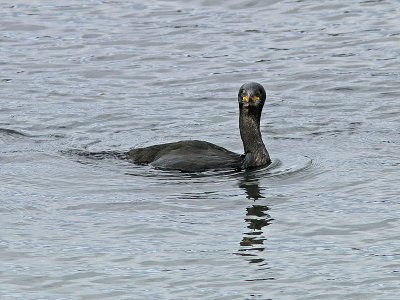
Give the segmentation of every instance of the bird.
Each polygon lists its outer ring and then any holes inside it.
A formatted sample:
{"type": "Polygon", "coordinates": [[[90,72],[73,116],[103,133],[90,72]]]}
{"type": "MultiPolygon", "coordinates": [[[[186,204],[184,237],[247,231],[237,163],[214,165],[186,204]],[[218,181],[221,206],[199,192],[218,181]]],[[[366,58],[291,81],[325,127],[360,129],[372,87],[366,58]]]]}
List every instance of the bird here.
{"type": "Polygon", "coordinates": [[[223,170],[227,169],[242,170],[252,169],[269,165],[271,162],[270,156],[262,139],[260,128],[261,115],[266,97],[266,93],[264,88],[261,84],[254,82],[250,82],[242,85],[239,90],[238,94],[239,114],[239,124],[240,134],[243,144],[244,154],[238,154],[222,147],[205,141],[195,140],[186,140],[162,144],[154,145],[147,147],[130,149],[126,154],[127,159],[138,165],[149,165],[157,169],[168,170],[175,170],[183,172],[201,172],[209,170],[223,170]]]}

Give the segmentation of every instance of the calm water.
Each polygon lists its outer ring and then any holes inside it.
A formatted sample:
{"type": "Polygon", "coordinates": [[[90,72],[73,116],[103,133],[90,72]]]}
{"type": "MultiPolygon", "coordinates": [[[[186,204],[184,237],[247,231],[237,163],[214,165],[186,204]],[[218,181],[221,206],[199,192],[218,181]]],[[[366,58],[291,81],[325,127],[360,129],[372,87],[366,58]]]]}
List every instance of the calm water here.
{"type": "Polygon", "coordinates": [[[399,299],[400,282],[400,7],[397,0],[331,1],[211,1],[38,1],[0,1],[0,299],[78,300],[85,299],[399,299]],[[274,162],[270,168],[249,172],[213,172],[191,175],[154,170],[114,159],[95,160],[66,154],[69,150],[126,150],[133,147],[193,138],[213,142],[237,152],[243,151],[238,129],[237,89],[246,81],[259,81],[269,90],[262,121],[263,137],[274,162]]]}

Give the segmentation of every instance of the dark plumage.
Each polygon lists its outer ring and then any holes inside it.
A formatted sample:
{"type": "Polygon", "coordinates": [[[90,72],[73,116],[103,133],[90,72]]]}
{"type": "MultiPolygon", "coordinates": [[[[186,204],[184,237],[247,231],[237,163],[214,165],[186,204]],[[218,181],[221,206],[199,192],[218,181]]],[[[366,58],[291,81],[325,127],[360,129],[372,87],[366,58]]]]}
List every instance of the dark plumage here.
{"type": "Polygon", "coordinates": [[[252,82],[244,84],[240,89],[238,95],[239,109],[239,122],[240,134],[243,142],[244,150],[244,155],[237,154],[219,146],[208,142],[193,140],[176,142],[133,149],[127,152],[127,157],[137,164],[149,164],[156,168],[170,170],[179,170],[185,172],[192,172],[203,171],[213,169],[245,169],[259,167],[267,165],[271,162],[268,152],[262,140],[260,129],[260,120],[262,111],[266,96],[265,90],[260,84],[252,82]]]}

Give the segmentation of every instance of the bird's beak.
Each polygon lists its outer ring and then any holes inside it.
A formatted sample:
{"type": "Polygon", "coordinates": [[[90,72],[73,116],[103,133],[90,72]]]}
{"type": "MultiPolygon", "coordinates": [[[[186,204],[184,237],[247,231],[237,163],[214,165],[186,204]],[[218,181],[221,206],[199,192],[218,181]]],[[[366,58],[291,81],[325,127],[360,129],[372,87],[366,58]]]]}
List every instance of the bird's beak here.
{"type": "Polygon", "coordinates": [[[256,96],[249,96],[247,95],[242,97],[243,102],[255,102],[260,100],[260,97],[256,96]]]}
{"type": "Polygon", "coordinates": [[[260,100],[260,97],[251,95],[249,96],[250,95],[246,95],[242,97],[242,102],[244,107],[248,107],[252,105],[252,104],[256,104],[257,106],[256,102],[260,100]]]}

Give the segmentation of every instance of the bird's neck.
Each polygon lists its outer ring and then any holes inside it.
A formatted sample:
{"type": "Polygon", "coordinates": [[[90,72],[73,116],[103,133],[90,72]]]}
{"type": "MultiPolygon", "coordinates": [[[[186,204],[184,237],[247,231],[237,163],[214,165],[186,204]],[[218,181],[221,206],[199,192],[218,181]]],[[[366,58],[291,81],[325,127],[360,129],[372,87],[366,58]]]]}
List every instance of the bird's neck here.
{"type": "Polygon", "coordinates": [[[267,150],[263,142],[260,130],[260,126],[261,110],[253,110],[249,109],[240,109],[239,123],[241,138],[243,143],[245,155],[243,163],[243,168],[248,168],[261,166],[270,163],[270,158],[267,150]]]}

